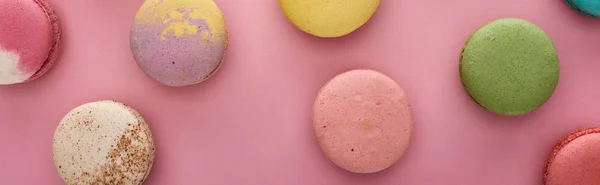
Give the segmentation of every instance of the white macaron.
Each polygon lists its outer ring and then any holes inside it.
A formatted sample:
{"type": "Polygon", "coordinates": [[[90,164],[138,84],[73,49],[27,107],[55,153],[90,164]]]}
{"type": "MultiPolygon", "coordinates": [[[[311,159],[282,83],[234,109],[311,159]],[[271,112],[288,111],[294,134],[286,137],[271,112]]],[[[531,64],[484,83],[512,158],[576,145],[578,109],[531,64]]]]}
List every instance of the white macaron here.
{"type": "Polygon", "coordinates": [[[138,185],[143,183],[150,172],[154,162],[155,148],[151,131],[149,127],[137,111],[121,103],[113,101],[98,101],[79,106],[69,112],[60,122],[55,132],[53,142],[53,151],[54,163],[59,174],[66,184],[70,185],[75,184],[134,184],[138,185]]]}

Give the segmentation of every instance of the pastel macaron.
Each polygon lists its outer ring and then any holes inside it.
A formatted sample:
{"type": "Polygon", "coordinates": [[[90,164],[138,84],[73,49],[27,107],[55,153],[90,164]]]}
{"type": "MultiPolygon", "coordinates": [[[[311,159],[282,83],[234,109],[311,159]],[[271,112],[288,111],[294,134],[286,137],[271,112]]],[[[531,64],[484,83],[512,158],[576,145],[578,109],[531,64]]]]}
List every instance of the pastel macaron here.
{"type": "Polygon", "coordinates": [[[54,134],[52,149],[55,167],[60,177],[69,185],[121,184],[134,185],[141,185],[149,174],[154,163],[155,147],[151,131],[148,125],[138,112],[130,107],[115,101],[98,101],[81,105],[68,112],[60,122],[54,134]]]}
{"type": "Polygon", "coordinates": [[[413,129],[413,120],[412,111],[405,92],[395,81],[383,74],[373,70],[360,69],[346,72],[338,75],[326,83],[319,92],[313,105],[312,120],[312,129],[317,142],[325,156],[336,165],[348,171],[356,173],[373,173],[381,171],[395,164],[406,152],[410,142],[413,129]]]}
{"type": "Polygon", "coordinates": [[[0,0],[0,85],[7,85],[27,82],[38,78],[47,72],[56,61],[61,40],[61,35],[60,22],[57,14],[52,6],[45,0],[0,0]]]}
{"type": "Polygon", "coordinates": [[[585,128],[574,131],[557,143],[553,149],[548,160],[545,167],[543,179],[544,185],[595,185],[600,184],[600,128],[585,128]]]}
{"type": "Polygon", "coordinates": [[[279,0],[280,7],[287,19],[300,30],[315,36],[328,38],[335,37],[340,37],[349,34],[364,25],[373,15],[380,4],[380,0],[279,0]]]}
{"type": "Polygon", "coordinates": [[[559,71],[559,62],[557,52],[550,37],[540,28],[534,24],[524,20],[515,18],[504,18],[487,23],[472,33],[466,42],[460,56],[460,77],[465,90],[474,101],[484,108],[492,112],[503,115],[521,115],[532,111],[544,104],[552,95],[558,83],[559,71]]]}
{"type": "Polygon", "coordinates": [[[131,29],[131,35],[130,44],[133,55],[140,69],[149,77],[162,84],[169,86],[186,86],[202,82],[215,74],[221,65],[228,43],[228,34],[225,20],[220,10],[212,0],[146,0],[138,11],[131,29]]]}
{"type": "Polygon", "coordinates": [[[566,3],[574,10],[588,16],[595,17],[600,17],[600,0],[565,0],[566,3]]]}

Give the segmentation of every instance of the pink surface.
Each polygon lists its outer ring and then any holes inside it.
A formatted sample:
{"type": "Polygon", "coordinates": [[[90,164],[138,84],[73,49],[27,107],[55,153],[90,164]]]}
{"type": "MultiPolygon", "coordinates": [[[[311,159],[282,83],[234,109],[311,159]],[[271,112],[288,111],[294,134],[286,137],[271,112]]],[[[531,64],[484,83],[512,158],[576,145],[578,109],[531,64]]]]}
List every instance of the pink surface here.
{"type": "Polygon", "coordinates": [[[383,74],[372,70],[352,70],[338,75],[326,83],[319,92],[314,103],[312,114],[313,130],[316,139],[325,155],[334,163],[342,168],[352,172],[361,173],[372,173],[381,171],[393,165],[405,152],[409,145],[413,128],[413,118],[406,94],[396,82],[383,74]]]}
{"type": "Polygon", "coordinates": [[[138,0],[51,0],[63,22],[64,46],[60,59],[46,75],[30,83],[0,87],[0,184],[48,185],[63,184],[52,164],[52,135],[60,119],[71,109],[81,104],[102,99],[114,99],[129,104],[143,115],[150,125],[156,140],[156,163],[146,185],[181,184],[229,185],[234,184],[315,185],[541,185],[544,163],[556,142],[574,129],[590,126],[600,126],[600,84],[600,19],[585,17],[571,10],[560,0],[457,0],[453,1],[431,0],[384,0],[373,17],[364,27],[341,39],[319,39],[297,30],[282,14],[276,0],[216,0],[228,22],[230,46],[222,68],[214,77],[200,84],[182,88],[165,87],[148,78],[135,64],[129,48],[129,30],[137,9],[143,3],[138,0]],[[380,173],[365,175],[348,173],[329,162],[319,150],[311,132],[310,112],[315,96],[321,86],[336,74],[354,68],[373,68],[388,75],[400,84],[407,94],[413,109],[415,124],[412,143],[407,152],[397,164],[380,173]],[[462,88],[458,75],[458,58],[464,42],[471,32],[486,22],[503,17],[520,17],[539,25],[555,42],[561,62],[561,74],[558,86],[552,98],[536,111],[520,117],[503,117],[487,112],[471,101],[462,88]]]}

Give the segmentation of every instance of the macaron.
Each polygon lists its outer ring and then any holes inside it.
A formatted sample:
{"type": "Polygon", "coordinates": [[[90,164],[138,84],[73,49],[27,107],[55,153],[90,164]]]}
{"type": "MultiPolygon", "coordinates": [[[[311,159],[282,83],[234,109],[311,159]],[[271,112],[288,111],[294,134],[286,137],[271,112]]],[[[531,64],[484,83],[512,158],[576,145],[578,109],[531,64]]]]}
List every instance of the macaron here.
{"type": "Polygon", "coordinates": [[[0,0],[0,85],[7,85],[28,82],[38,78],[47,72],[56,61],[61,40],[61,35],[60,22],[57,14],[52,6],[45,0],[0,0]]]}
{"type": "Polygon", "coordinates": [[[474,101],[484,108],[492,112],[503,115],[521,115],[532,111],[544,104],[552,95],[558,83],[559,71],[559,63],[557,53],[552,41],[544,31],[534,24],[524,20],[515,18],[505,18],[489,22],[473,32],[466,42],[460,56],[460,77],[465,90],[474,101]]]}
{"type": "Polygon", "coordinates": [[[118,184],[141,185],[149,174],[154,163],[155,147],[151,131],[148,125],[137,111],[121,103],[114,101],[97,101],[79,106],[67,113],[60,122],[54,134],[52,149],[55,167],[59,174],[66,184],[73,185],[118,184]]]}
{"type": "Polygon", "coordinates": [[[287,19],[300,30],[318,37],[330,38],[335,37],[340,37],[349,34],[365,24],[373,15],[380,4],[380,0],[279,0],[280,7],[287,19]]]}
{"type": "Polygon", "coordinates": [[[413,120],[412,111],[405,92],[396,82],[387,76],[374,70],[358,69],[339,74],[325,84],[319,92],[313,105],[312,120],[312,127],[315,138],[324,155],[336,165],[348,171],[356,173],[373,173],[381,171],[395,164],[406,152],[410,142],[413,129],[413,120]]]}
{"type": "Polygon", "coordinates": [[[543,181],[544,185],[595,185],[600,184],[600,128],[583,128],[573,132],[557,143],[547,161],[544,172],[543,181]]]}
{"type": "Polygon", "coordinates": [[[130,45],[134,57],[141,70],[149,77],[162,84],[169,86],[186,86],[199,83],[207,79],[217,72],[222,63],[228,43],[228,34],[225,20],[220,10],[212,0],[146,0],[137,12],[131,31],[130,45]]]}
{"type": "Polygon", "coordinates": [[[565,0],[566,3],[574,10],[588,16],[595,17],[600,17],[600,0],[565,0]]]}

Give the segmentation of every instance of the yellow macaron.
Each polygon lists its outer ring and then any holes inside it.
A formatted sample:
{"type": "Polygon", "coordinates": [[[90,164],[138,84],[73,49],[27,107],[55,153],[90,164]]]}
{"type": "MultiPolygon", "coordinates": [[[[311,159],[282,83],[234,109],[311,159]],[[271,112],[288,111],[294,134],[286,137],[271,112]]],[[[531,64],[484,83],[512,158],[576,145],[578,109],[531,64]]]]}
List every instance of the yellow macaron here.
{"type": "Polygon", "coordinates": [[[340,37],[348,34],[359,28],[369,20],[376,10],[380,3],[380,0],[279,0],[280,7],[287,18],[299,29],[307,33],[320,37],[330,38],[333,37],[340,37]]]}

